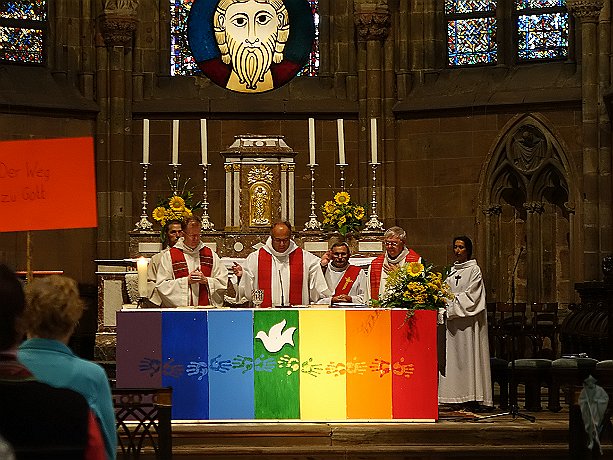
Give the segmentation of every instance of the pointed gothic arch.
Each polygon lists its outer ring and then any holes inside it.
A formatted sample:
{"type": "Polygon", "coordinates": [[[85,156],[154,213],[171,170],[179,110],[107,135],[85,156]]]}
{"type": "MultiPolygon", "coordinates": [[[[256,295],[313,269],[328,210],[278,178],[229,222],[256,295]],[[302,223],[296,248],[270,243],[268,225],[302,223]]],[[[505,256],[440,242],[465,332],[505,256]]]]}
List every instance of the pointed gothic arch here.
{"type": "Polygon", "coordinates": [[[577,271],[574,266],[574,243],[578,242],[574,203],[578,203],[576,184],[576,174],[566,155],[564,147],[549,127],[546,119],[542,115],[528,114],[514,118],[506,125],[493,148],[481,172],[480,202],[484,218],[480,222],[479,233],[485,243],[485,270],[489,301],[510,301],[514,266],[518,263],[515,277],[517,302],[556,301],[562,303],[575,301],[574,284],[577,271]],[[527,250],[519,257],[521,246],[527,250]]]}

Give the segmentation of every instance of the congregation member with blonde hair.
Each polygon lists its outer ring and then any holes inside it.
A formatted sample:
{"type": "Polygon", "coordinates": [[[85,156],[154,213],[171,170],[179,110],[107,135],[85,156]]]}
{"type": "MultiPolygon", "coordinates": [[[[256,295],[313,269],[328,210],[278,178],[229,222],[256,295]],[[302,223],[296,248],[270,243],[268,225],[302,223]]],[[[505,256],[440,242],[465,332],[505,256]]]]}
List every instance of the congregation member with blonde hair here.
{"type": "Polygon", "coordinates": [[[79,294],[76,282],[68,277],[55,275],[47,277],[36,279],[26,286],[26,307],[23,318],[25,329],[28,339],[19,346],[17,356],[19,361],[30,370],[37,380],[57,388],[67,388],[81,394],[87,401],[98,421],[103,434],[107,459],[116,459],[117,437],[111,392],[106,373],[101,366],[76,356],[67,345],[83,312],[84,306],[79,294]]]}

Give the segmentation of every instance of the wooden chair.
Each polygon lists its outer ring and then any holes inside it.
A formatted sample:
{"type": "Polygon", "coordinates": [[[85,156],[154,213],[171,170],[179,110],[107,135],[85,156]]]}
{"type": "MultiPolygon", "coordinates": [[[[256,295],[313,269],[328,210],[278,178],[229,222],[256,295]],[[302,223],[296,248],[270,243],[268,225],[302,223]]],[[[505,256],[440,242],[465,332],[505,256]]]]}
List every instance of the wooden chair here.
{"type": "Polygon", "coordinates": [[[555,359],[557,355],[558,347],[558,331],[559,327],[558,320],[558,304],[554,302],[550,303],[535,302],[531,304],[530,308],[532,315],[529,331],[526,333],[532,342],[533,354],[534,358],[546,357],[541,356],[544,352],[544,343],[546,338],[549,339],[551,350],[551,355],[546,358],[555,359]]]}
{"type": "Polygon", "coordinates": [[[527,306],[525,302],[517,303],[513,306],[511,302],[498,302],[496,305],[496,321],[495,334],[499,348],[499,352],[498,357],[508,360],[515,359],[524,358],[526,334],[526,312],[527,306]],[[511,348],[514,343],[514,354],[511,353],[511,348]]]}
{"type": "Polygon", "coordinates": [[[172,433],[171,422],[172,388],[123,388],[112,390],[118,436],[118,441],[122,456],[117,458],[132,459],[140,458],[142,449],[148,445],[153,451],[157,460],[167,460],[172,458],[172,433]]]}

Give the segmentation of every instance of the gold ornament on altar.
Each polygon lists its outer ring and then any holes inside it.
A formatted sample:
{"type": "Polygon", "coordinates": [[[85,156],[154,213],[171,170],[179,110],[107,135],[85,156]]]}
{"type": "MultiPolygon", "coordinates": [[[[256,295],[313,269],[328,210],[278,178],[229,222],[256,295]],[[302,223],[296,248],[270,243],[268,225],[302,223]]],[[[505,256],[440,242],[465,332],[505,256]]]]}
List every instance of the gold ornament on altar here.
{"type": "Polygon", "coordinates": [[[264,166],[257,166],[250,169],[247,175],[247,180],[250,185],[249,194],[249,227],[266,227],[272,225],[272,205],[271,207],[272,193],[271,186],[273,179],[273,172],[268,168],[264,166]]]}
{"type": "Polygon", "coordinates": [[[344,236],[351,232],[359,232],[363,226],[365,214],[365,210],[364,206],[358,205],[352,202],[349,193],[343,191],[335,194],[334,200],[326,201],[322,207],[323,217],[323,225],[326,230],[331,231],[337,231],[344,236]]]}

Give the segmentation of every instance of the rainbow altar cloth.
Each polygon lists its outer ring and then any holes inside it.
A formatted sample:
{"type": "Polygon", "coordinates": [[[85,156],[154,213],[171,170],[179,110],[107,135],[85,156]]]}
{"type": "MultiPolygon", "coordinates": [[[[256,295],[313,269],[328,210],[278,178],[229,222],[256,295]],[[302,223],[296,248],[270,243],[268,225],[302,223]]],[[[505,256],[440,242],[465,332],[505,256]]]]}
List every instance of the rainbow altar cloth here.
{"type": "Polygon", "coordinates": [[[173,420],[206,420],[395,421],[434,421],[438,418],[437,391],[436,311],[418,311],[408,320],[404,310],[346,309],[311,309],[203,310],[188,309],[122,311],[117,313],[117,387],[173,387],[173,420]]]}

